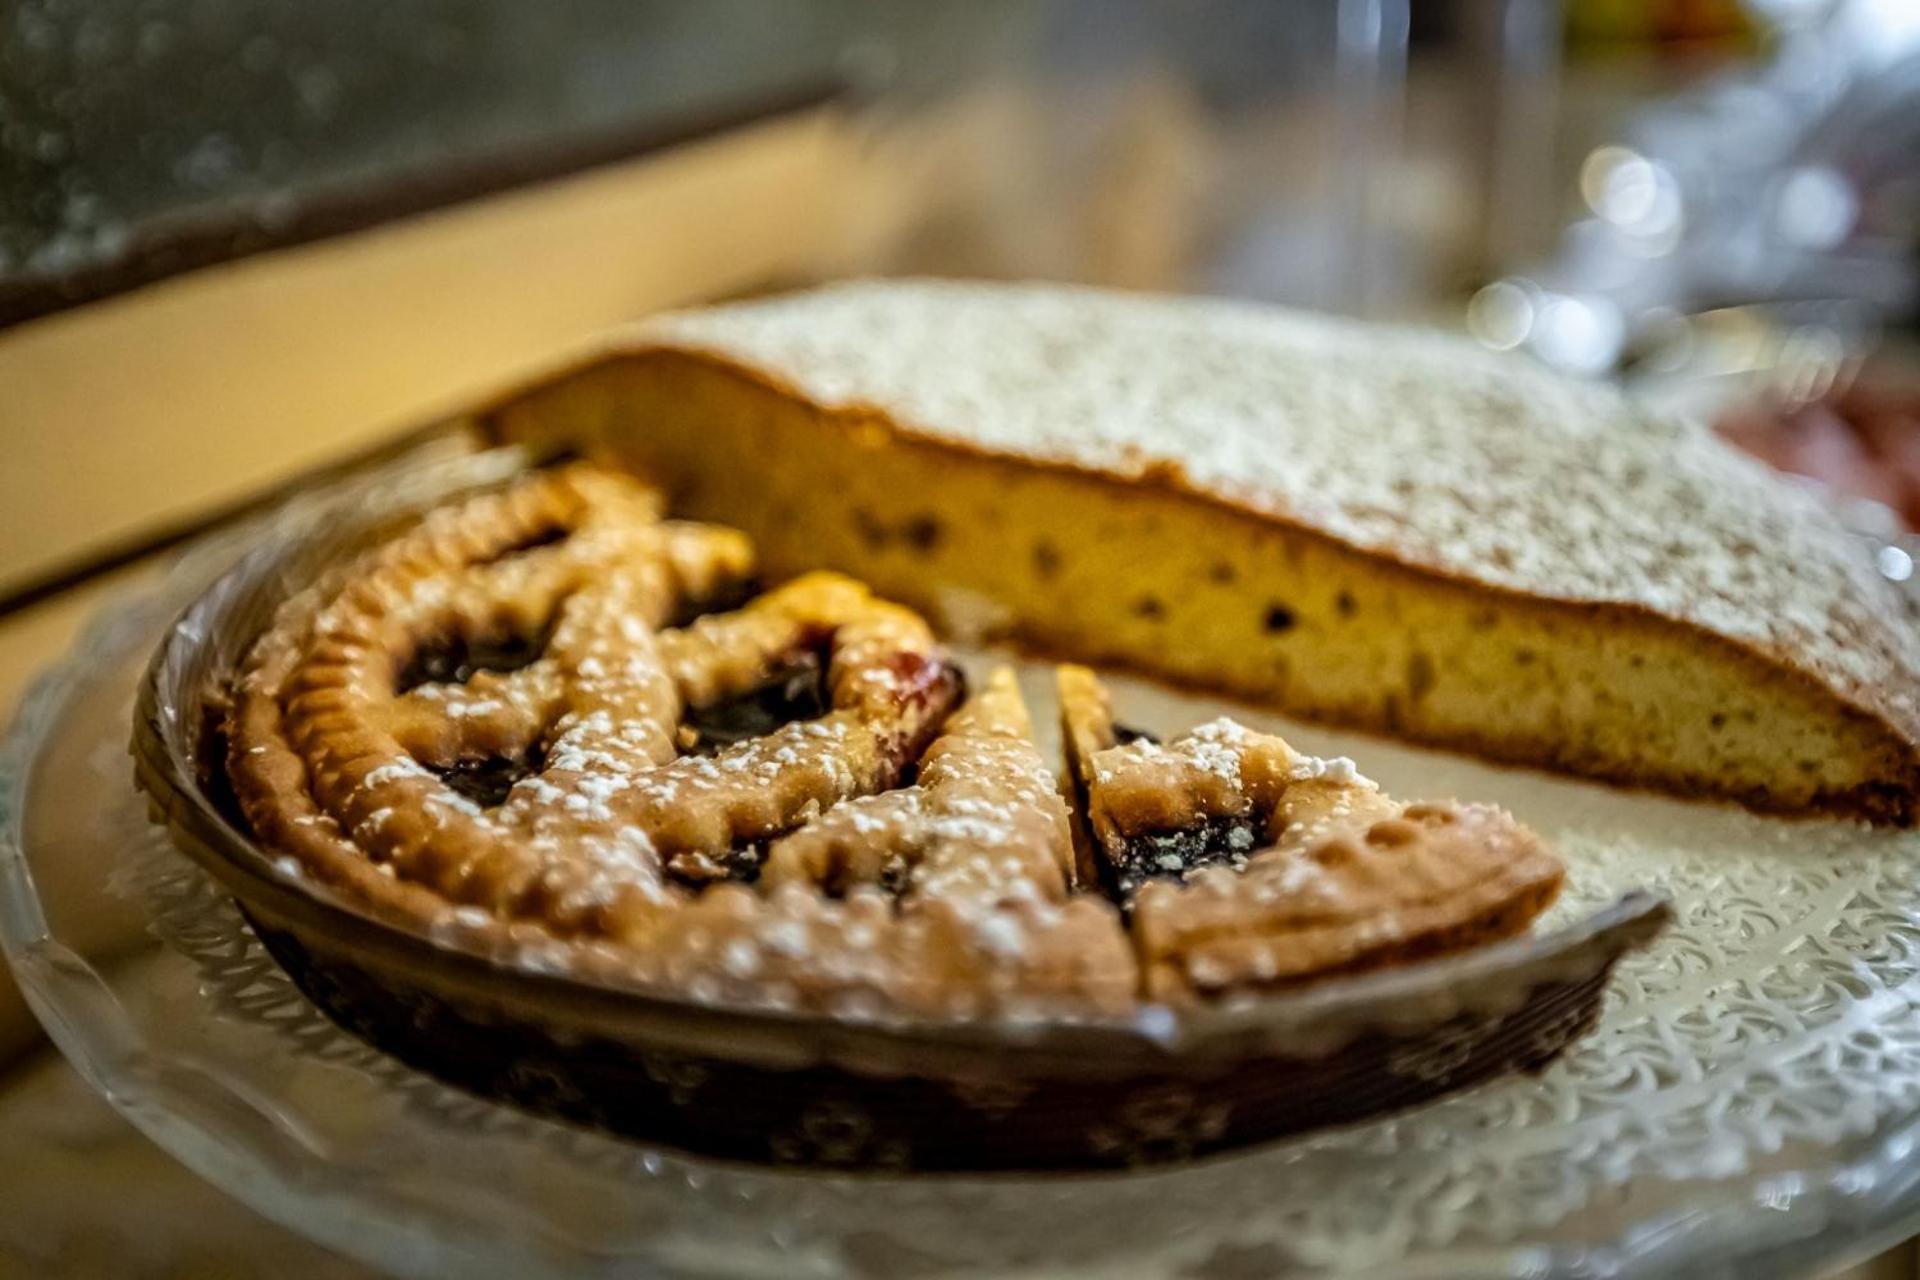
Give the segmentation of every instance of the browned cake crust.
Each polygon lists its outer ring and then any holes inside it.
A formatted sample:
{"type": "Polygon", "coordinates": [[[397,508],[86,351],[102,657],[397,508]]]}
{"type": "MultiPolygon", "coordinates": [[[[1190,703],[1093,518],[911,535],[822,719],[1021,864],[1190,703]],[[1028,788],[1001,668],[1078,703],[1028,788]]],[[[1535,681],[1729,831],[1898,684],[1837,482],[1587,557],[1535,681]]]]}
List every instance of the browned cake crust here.
{"type": "Polygon", "coordinates": [[[1267,701],[1292,712],[1515,761],[1776,810],[1837,812],[1908,824],[1920,789],[1920,646],[1899,593],[1824,506],[1688,424],[1650,415],[1608,389],[1573,383],[1453,340],[1226,303],[1135,297],[1071,289],[906,282],[865,284],[652,321],[582,366],[505,400],[482,416],[505,437],[580,440],[657,478],[695,513],[747,526],[776,572],[797,567],[800,550],[929,610],[957,603],[1043,648],[1267,701]],[[823,486],[813,466],[849,479],[823,486]]]}
{"type": "Polygon", "coordinates": [[[438,510],[291,598],[253,647],[237,682],[229,726],[228,777],[255,836],[327,890],[419,928],[543,945],[544,961],[701,1001],[859,1017],[1081,1021],[1124,1018],[1145,1002],[1206,1003],[1477,945],[1523,928],[1552,898],[1560,868],[1511,817],[1479,806],[1431,805],[1404,811],[1341,763],[1301,756],[1279,739],[1218,721],[1168,746],[1120,743],[1092,672],[1065,673],[1076,782],[1103,866],[1077,863],[1068,805],[1036,746],[1012,672],[1000,669],[971,694],[920,618],[836,574],[810,574],[727,609],[753,568],[751,547],[730,529],[662,520],[656,495],[628,479],[576,464],[438,510]]]}

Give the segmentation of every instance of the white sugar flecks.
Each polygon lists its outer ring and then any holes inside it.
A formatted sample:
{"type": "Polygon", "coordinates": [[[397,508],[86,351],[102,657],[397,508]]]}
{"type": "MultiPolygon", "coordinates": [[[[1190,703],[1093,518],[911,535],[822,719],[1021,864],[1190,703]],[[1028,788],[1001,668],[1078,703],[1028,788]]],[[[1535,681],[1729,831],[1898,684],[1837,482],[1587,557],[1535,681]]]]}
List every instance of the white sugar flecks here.
{"type": "Polygon", "coordinates": [[[1359,772],[1354,761],[1346,756],[1324,758],[1303,755],[1294,758],[1288,776],[1295,781],[1322,780],[1343,785],[1356,785],[1373,788],[1376,784],[1359,772]]]}
{"type": "Polygon", "coordinates": [[[431,776],[426,769],[409,757],[400,757],[369,770],[363,779],[363,785],[368,788],[378,788],[403,779],[431,776]]]}

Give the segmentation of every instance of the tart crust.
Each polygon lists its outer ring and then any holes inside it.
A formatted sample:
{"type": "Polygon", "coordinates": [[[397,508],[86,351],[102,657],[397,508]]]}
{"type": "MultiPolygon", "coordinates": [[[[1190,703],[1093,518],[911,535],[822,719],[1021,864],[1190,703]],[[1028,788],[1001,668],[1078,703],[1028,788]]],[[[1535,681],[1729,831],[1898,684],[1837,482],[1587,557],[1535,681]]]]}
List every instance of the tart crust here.
{"type": "Polygon", "coordinates": [[[1276,735],[1251,732],[1231,720],[1216,720],[1164,745],[1150,741],[1119,742],[1107,700],[1091,670],[1066,666],[1059,672],[1060,702],[1075,790],[1082,797],[1094,853],[1127,898],[1147,996],[1170,1003],[1271,989],[1479,946],[1520,932],[1558,897],[1565,868],[1512,816],[1492,806],[1393,801],[1345,761],[1302,756],[1276,735]],[[1169,845],[1164,833],[1209,832],[1217,847],[1169,845]],[[1144,866],[1134,851],[1146,846],[1144,866]]]}

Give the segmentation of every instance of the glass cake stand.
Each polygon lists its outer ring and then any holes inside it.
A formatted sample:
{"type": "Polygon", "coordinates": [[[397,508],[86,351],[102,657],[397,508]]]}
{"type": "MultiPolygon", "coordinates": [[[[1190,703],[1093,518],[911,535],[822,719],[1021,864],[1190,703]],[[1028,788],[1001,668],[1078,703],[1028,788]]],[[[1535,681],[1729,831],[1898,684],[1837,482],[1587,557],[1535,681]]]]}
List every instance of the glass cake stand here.
{"type": "MultiPolygon", "coordinates": [[[[1644,884],[1673,897],[1676,927],[1619,969],[1600,1029],[1539,1078],[1509,1078],[1410,1113],[1177,1168],[1130,1175],[1067,1177],[834,1176],[713,1163],[615,1140],[475,1099],[406,1069],[335,1028],[303,1001],[210,881],[149,826],[126,752],[134,684],[156,640],[185,606],[263,530],[313,518],[341,495],[314,495],[192,547],[160,582],[114,602],[28,696],[0,753],[0,940],[29,999],[62,1051],[134,1124],[200,1174],[270,1217],[343,1252],[399,1274],[843,1277],[1088,1274],[1216,1280],[1279,1276],[1787,1276],[1866,1256],[1920,1226],[1920,836],[1841,823],[1788,822],[1592,786],[1289,724],[1283,729],[1309,751],[1356,756],[1390,791],[1479,797],[1505,804],[1561,846],[1572,865],[1565,916],[1644,884]]],[[[1154,729],[1189,725],[1229,708],[1119,680],[1124,718],[1154,729]]]]}

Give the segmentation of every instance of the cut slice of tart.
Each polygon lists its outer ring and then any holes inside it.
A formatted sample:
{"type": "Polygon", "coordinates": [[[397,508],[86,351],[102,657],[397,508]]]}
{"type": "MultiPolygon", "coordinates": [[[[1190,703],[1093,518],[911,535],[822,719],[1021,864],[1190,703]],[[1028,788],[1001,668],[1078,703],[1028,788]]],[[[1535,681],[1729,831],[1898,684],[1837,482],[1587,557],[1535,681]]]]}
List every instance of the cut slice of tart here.
{"type": "Polygon", "coordinates": [[[1228,719],[1217,720],[1165,744],[1144,737],[1122,742],[1098,678],[1085,668],[1065,667],[1057,679],[1069,769],[1091,851],[1105,880],[1127,904],[1146,997],[1175,1003],[1255,992],[1470,949],[1523,931],[1558,895],[1565,869],[1534,834],[1503,811],[1487,805],[1395,801],[1347,762],[1303,756],[1278,736],[1253,732],[1228,719]]]}
{"type": "Polygon", "coordinates": [[[500,437],[577,443],[656,478],[682,513],[745,528],[775,575],[834,567],[954,624],[1000,626],[1043,651],[1136,669],[1304,715],[1512,761],[1784,811],[1822,810],[1909,823],[1920,791],[1920,647],[1897,591],[1821,503],[1687,423],[1651,415],[1608,388],[1576,383],[1456,340],[1244,305],[1066,288],[878,282],[662,318],[481,415],[500,437]]]}

